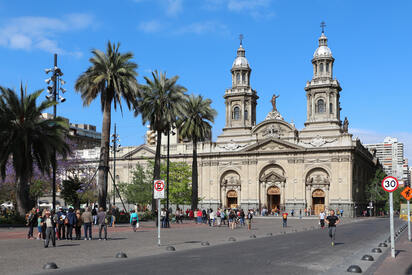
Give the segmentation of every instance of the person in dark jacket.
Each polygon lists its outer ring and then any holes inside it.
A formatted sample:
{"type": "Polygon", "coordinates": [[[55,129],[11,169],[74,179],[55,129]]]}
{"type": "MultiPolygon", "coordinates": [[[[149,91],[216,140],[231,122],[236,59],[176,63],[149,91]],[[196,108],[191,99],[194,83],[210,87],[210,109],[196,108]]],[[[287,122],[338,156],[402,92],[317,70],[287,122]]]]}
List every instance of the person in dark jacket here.
{"type": "Polygon", "coordinates": [[[100,207],[99,210],[97,217],[97,219],[99,227],[99,240],[102,240],[102,230],[104,230],[104,239],[107,240],[107,225],[108,221],[106,215],[106,213],[102,207],[100,207]]]}
{"type": "Polygon", "coordinates": [[[65,239],[66,235],[65,235],[66,233],[64,221],[66,217],[66,214],[62,207],[60,207],[58,212],[57,213],[58,220],[57,227],[57,231],[58,239],[60,240],[65,239]]]}
{"type": "Polygon", "coordinates": [[[34,227],[37,223],[37,218],[36,209],[34,208],[28,213],[27,218],[27,224],[26,224],[29,228],[28,234],[27,237],[28,239],[33,238],[34,238],[33,233],[33,229],[34,227]]]}
{"type": "Polygon", "coordinates": [[[76,214],[74,212],[73,208],[69,208],[69,211],[67,215],[68,222],[67,227],[67,239],[73,240],[72,239],[72,233],[73,229],[77,222],[76,214]]]}

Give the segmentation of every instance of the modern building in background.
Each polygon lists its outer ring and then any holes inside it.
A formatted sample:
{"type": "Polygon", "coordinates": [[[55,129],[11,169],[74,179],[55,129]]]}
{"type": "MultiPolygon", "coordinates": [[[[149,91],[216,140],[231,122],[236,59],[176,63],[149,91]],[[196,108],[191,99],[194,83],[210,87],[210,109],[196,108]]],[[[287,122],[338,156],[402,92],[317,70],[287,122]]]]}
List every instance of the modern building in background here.
{"type": "Polygon", "coordinates": [[[396,177],[400,182],[400,184],[409,183],[409,171],[408,160],[404,158],[404,143],[398,142],[398,138],[386,137],[382,143],[366,144],[365,147],[375,154],[381,163],[386,174],[392,176],[396,177]]]}

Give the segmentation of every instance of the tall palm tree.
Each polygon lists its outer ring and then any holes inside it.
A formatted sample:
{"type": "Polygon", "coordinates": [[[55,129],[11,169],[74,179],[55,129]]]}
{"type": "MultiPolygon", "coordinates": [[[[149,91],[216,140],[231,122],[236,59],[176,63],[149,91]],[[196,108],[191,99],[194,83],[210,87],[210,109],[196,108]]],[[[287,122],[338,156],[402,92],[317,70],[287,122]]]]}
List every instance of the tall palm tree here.
{"type": "Polygon", "coordinates": [[[187,102],[184,106],[184,116],[178,123],[180,134],[183,137],[191,139],[193,143],[192,179],[192,199],[191,206],[193,210],[197,208],[198,202],[198,177],[197,154],[197,143],[211,137],[211,125],[209,122],[213,123],[217,112],[210,106],[212,102],[210,99],[203,99],[201,95],[196,96],[192,94],[188,98],[187,102]]]}
{"type": "Polygon", "coordinates": [[[89,60],[91,65],[85,72],[80,75],[75,84],[75,89],[80,92],[82,97],[84,106],[88,106],[95,99],[100,95],[101,103],[101,108],[103,113],[102,132],[99,167],[98,168],[98,202],[101,207],[106,208],[107,192],[109,157],[110,129],[111,123],[111,114],[112,102],[115,110],[118,104],[121,111],[122,111],[121,101],[122,97],[130,110],[138,89],[136,77],[137,64],[130,61],[133,57],[132,52],[122,53],[118,52],[120,44],[112,44],[108,41],[105,53],[96,49],[92,50],[93,55],[89,60]]]}
{"type": "MultiPolygon", "coordinates": [[[[152,74],[153,80],[152,80],[145,76],[146,84],[141,86],[141,93],[135,105],[135,116],[141,114],[143,124],[149,123],[151,130],[156,131],[157,135],[156,149],[155,158],[153,179],[160,179],[160,161],[161,141],[162,133],[167,133],[176,122],[179,116],[181,116],[186,97],[186,88],[180,85],[176,84],[179,77],[175,76],[171,78],[167,78],[165,73],[159,73],[155,70],[152,74]]],[[[152,209],[157,208],[154,198],[152,201],[152,209]]]]}
{"type": "Polygon", "coordinates": [[[63,119],[58,117],[54,119],[44,119],[41,115],[47,109],[58,103],[45,100],[37,106],[36,101],[41,94],[43,90],[39,90],[27,96],[21,84],[20,90],[21,94],[20,99],[14,90],[0,86],[0,138],[1,142],[0,147],[0,172],[4,180],[7,161],[11,160],[14,168],[17,180],[16,185],[16,194],[17,210],[20,215],[25,215],[32,205],[29,194],[29,182],[34,170],[34,165],[36,165],[42,173],[49,173],[51,167],[56,167],[55,151],[65,159],[70,150],[65,140],[68,130],[68,123],[63,119]]]}

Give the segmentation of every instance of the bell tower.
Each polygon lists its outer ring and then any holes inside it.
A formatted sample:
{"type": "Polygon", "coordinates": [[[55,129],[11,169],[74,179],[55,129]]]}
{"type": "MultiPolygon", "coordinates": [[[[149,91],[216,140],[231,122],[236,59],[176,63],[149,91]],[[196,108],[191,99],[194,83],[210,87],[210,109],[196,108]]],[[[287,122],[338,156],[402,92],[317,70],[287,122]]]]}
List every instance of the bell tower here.
{"type": "Polygon", "coordinates": [[[250,67],[248,61],[245,56],[245,50],[243,46],[243,35],[240,35],[240,45],[237,50],[237,54],[230,71],[232,78],[232,87],[226,90],[224,96],[226,108],[226,122],[221,137],[226,136],[236,137],[237,136],[250,135],[252,127],[256,125],[256,108],[258,96],[257,96],[256,91],[251,88],[250,83],[251,68],[250,67]]]}
{"type": "Polygon", "coordinates": [[[319,40],[319,44],[313,56],[312,62],[313,66],[313,75],[312,80],[307,82],[305,89],[307,98],[307,120],[305,123],[306,129],[315,128],[329,128],[327,129],[340,128],[341,123],[340,116],[340,91],[342,90],[338,81],[333,78],[333,71],[334,59],[331,51],[328,45],[328,40],[324,32],[325,22],[321,23],[322,32],[319,40]]]}

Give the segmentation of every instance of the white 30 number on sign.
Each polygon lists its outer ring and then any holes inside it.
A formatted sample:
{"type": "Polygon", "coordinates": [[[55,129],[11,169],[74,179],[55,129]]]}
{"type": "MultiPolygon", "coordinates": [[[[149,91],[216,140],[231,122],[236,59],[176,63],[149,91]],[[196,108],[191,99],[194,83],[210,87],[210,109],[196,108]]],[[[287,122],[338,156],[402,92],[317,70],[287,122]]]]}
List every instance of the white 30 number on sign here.
{"type": "Polygon", "coordinates": [[[383,189],[388,192],[393,192],[397,189],[399,185],[398,180],[394,177],[390,176],[383,178],[382,185],[383,189]]]}

